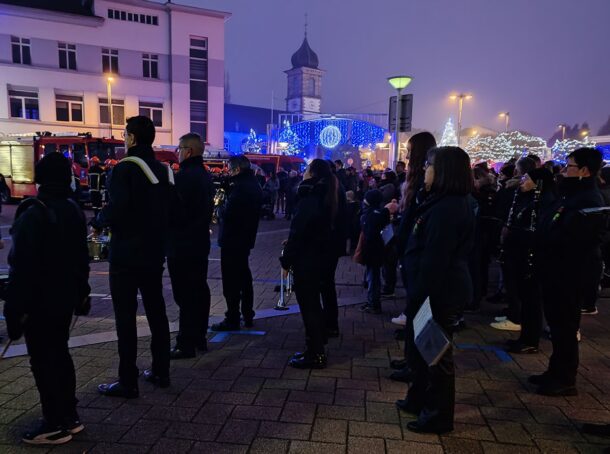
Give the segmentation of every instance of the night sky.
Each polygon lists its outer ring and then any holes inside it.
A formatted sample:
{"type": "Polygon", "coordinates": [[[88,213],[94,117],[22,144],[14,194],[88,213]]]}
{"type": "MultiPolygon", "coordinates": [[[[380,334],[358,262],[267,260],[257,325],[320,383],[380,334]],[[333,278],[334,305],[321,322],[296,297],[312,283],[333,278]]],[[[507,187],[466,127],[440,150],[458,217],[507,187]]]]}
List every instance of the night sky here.
{"type": "Polygon", "coordinates": [[[474,96],[464,107],[464,127],[477,124],[503,131],[503,121],[497,117],[500,111],[511,111],[511,127],[550,138],[559,123],[573,124],[588,121],[594,135],[610,114],[610,0],[225,0],[174,0],[179,3],[227,11],[233,14],[226,25],[226,70],[230,76],[231,103],[270,107],[273,90],[276,106],[285,106],[286,80],[283,71],[290,68],[290,57],[303,40],[304,16],[308,13],[308,39],[324,70],[322,110],[328,113],[357,112],[387,112],[387,98],[393,91],[386,81],[387,76],[403,73],[415,77],[409,89],[414,95],[413,127],[441,131],[448,116],[456,117],[457,107],[447,97],[453,90],[473,92],[474,96]]]}

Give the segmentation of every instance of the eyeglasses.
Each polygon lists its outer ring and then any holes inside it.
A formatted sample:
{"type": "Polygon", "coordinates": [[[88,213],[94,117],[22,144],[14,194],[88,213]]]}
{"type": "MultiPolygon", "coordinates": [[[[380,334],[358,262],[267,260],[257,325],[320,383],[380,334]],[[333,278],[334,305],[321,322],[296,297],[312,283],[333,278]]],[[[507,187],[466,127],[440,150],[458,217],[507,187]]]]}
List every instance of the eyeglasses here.
{"type": "Polygon", "coordinates": [[[567,164],[563,167],[565,168],[569,168],[572,167],[579,168],[579,166],[575,164],[567,164]]]}

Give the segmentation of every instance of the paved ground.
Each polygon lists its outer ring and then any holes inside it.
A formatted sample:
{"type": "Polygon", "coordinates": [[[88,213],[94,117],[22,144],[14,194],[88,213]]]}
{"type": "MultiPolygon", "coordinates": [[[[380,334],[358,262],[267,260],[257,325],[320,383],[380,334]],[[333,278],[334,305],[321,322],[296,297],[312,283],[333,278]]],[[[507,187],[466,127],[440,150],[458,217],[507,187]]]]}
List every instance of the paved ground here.
{"type": "MultiPolygon", "coordinates": [[[[582,422],[610,422],[610,302],[605,298],[600,301],[600,315],[583,319],[582,365],[579,376],[579,397],[553,398],[537,396],[525,378],[544,369],[550,349],[549,341],[542,341],[542,354],[523,357],[510,357],[495,351],[510,334],[493,330],[487,324],[499,306],[487,306],[481,314],[468,317],[468,329],[458,334],[456,431],[444,437],[417,435],[405,430],[412,417],[399,413],[392,403],[405,395],[406,387],[388,380],[388,360],[400,356],[402,345],[394,340],[390,316],[400,311],[401,300],[385,302],[383,316],[361,314],[356,306],[342,307],[340,316],[342,336],[329,342],[329,368],[321,371],[298,371],[285,366],[290,355],[303,347],[302,325],[298,314],[256,320],[256,329],[264,335],[234,335],[212,339],[209,353],[196,359],[176,362],[172,365],[172,386],[164,391],[142,383],[139,400],[110,399],[96,395],[96,384],[116,377],[116,342],[99,343],[72,349],[77,368],[79,411],[87,429],[70,444],[52,451],[73,453],[92,452],[233,453],[456,453],[603,452],[610,440],[584,435],[578,430],[582,422]]],[[[46,450],[21,446],[18,441],[19,434],[40,415],[37,394],[25,356],[0,360],[0,453],[46,450]]],[[[259,308],[270,308],[278,297],[272,290],[277,278],[277,246],[285,235],[286,223],[276,221],[265,224],[252,258],[259,308]]],[[[353,302],[362,300],[361,271],[347,260],[340,265],[338,280],[343,301],[353,302]]],[[[113,328],[109,300],[98,297],[92,319],[84,319],[81,334],[93,330],[102,335],[113,328]]],[[[216,314],[222,312],[218,263],[212,263],[210,274],[216,314]]],[[[148,338],[141,338],[139,367],[149,366],[148,338]]],[[[92,276],[95,292],[107,293],[104,274],[92,276]]],[[[169,314],[176,312],[168,297],[169,314]]]]}

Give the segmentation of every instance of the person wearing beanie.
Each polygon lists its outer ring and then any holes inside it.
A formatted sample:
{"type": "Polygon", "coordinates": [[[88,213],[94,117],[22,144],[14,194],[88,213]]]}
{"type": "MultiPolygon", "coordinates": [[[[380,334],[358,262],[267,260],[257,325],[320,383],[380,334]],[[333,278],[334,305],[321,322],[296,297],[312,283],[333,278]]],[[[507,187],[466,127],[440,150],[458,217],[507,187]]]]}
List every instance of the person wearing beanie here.
{"type": "Polygon", "coordinates": [[[534,266],[534,238],[537,221],[542,209],[554,202],[554,181],[552,173],[543,167],[530,170],[522,177],[510,217],[507,221],[502,234],[503,259],[506,270],[510,270],[510,280],[508,284],[514,287],[519,305],[509,305],[507,316],[497,317],[495,322],[490,324],[493,328],[511,331],[521,331],[519,339],[510,339],[507,343],[509,352],[517,354],[530,354],[538,352],[539,339],[542,332],[542,303],[537,275],[534,266]]]}
{"type": "Polygon", "coordinates": [[[597,279],[596,286],[601,275],[600,240],[605,224],[603,216],[593,214],[587,215],[580,210],[604,206],[603,200],[597,186],[597,176],[603,162],[601,152],[592,148],[580,148],[568,155],[567,162],[562,172],[563,177],[559,186],[559,198],[542,212],[536,230],[536,248],[534,252],[542,288],[544,314],[550,329],[553,350],[547,370],[543,373],[529,377],[529,382],[540,386],[537,393],[549,396],[577,396],[576,379],[579,362],[578,332],[580,324],[582,297],[593,290],[591,282],[592,275],[597,279]]]}
{"type": "Polygon", "coordinates": [[[89,301],[89,261],[86,220],[80,208],[72,199],[70,161],[59,153],[53,152],[42,158],[35,168],[35,183],[39,186],[37,197],[24,200],[18,208],[11,231],[12,245],[8,258],[9,270],[9,282],[6,292],[4,314],[10,339],[16,340],[24,335],[32,371],[40,396],[43,419],[41,424],[23,436],[23,441],[28,444],[55,445],[69,442],[73,435],[84,429],[77,414],[75,393],[76,383],[74,366],[68,348],[68,342],[72,315],[86,315],[89,301]]]}
{"type": "Polygon", "coordinates": [[[377,189],[370,189],[365,194],[363,206],[363,212],[360,223],[364,239],[363,250],[363,259],[366,270],[367,294],[367,303],[362,306],[361,310],[368,313],[377,314],[381,314],[381,270],[383,266],[385,254],[384,253],[385,246],[381,234],[384,227],[390,223],[390,211],[386,208],[382,208],[383,199],[383,195],[381,191],[377,189]]]}

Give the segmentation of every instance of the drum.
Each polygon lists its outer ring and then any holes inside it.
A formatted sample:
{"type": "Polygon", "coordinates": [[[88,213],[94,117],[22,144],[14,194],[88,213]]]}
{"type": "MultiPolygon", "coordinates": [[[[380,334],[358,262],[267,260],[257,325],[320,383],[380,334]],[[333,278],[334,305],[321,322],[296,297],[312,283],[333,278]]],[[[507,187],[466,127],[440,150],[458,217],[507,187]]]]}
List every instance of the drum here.
{"type": "Polygon", "coordinates": [[[108,259],[109,247],[109,236],[95,236],[97,237],[90,236],[87,241],[90,261],[95,262],[103,262],[108,259]]]}

